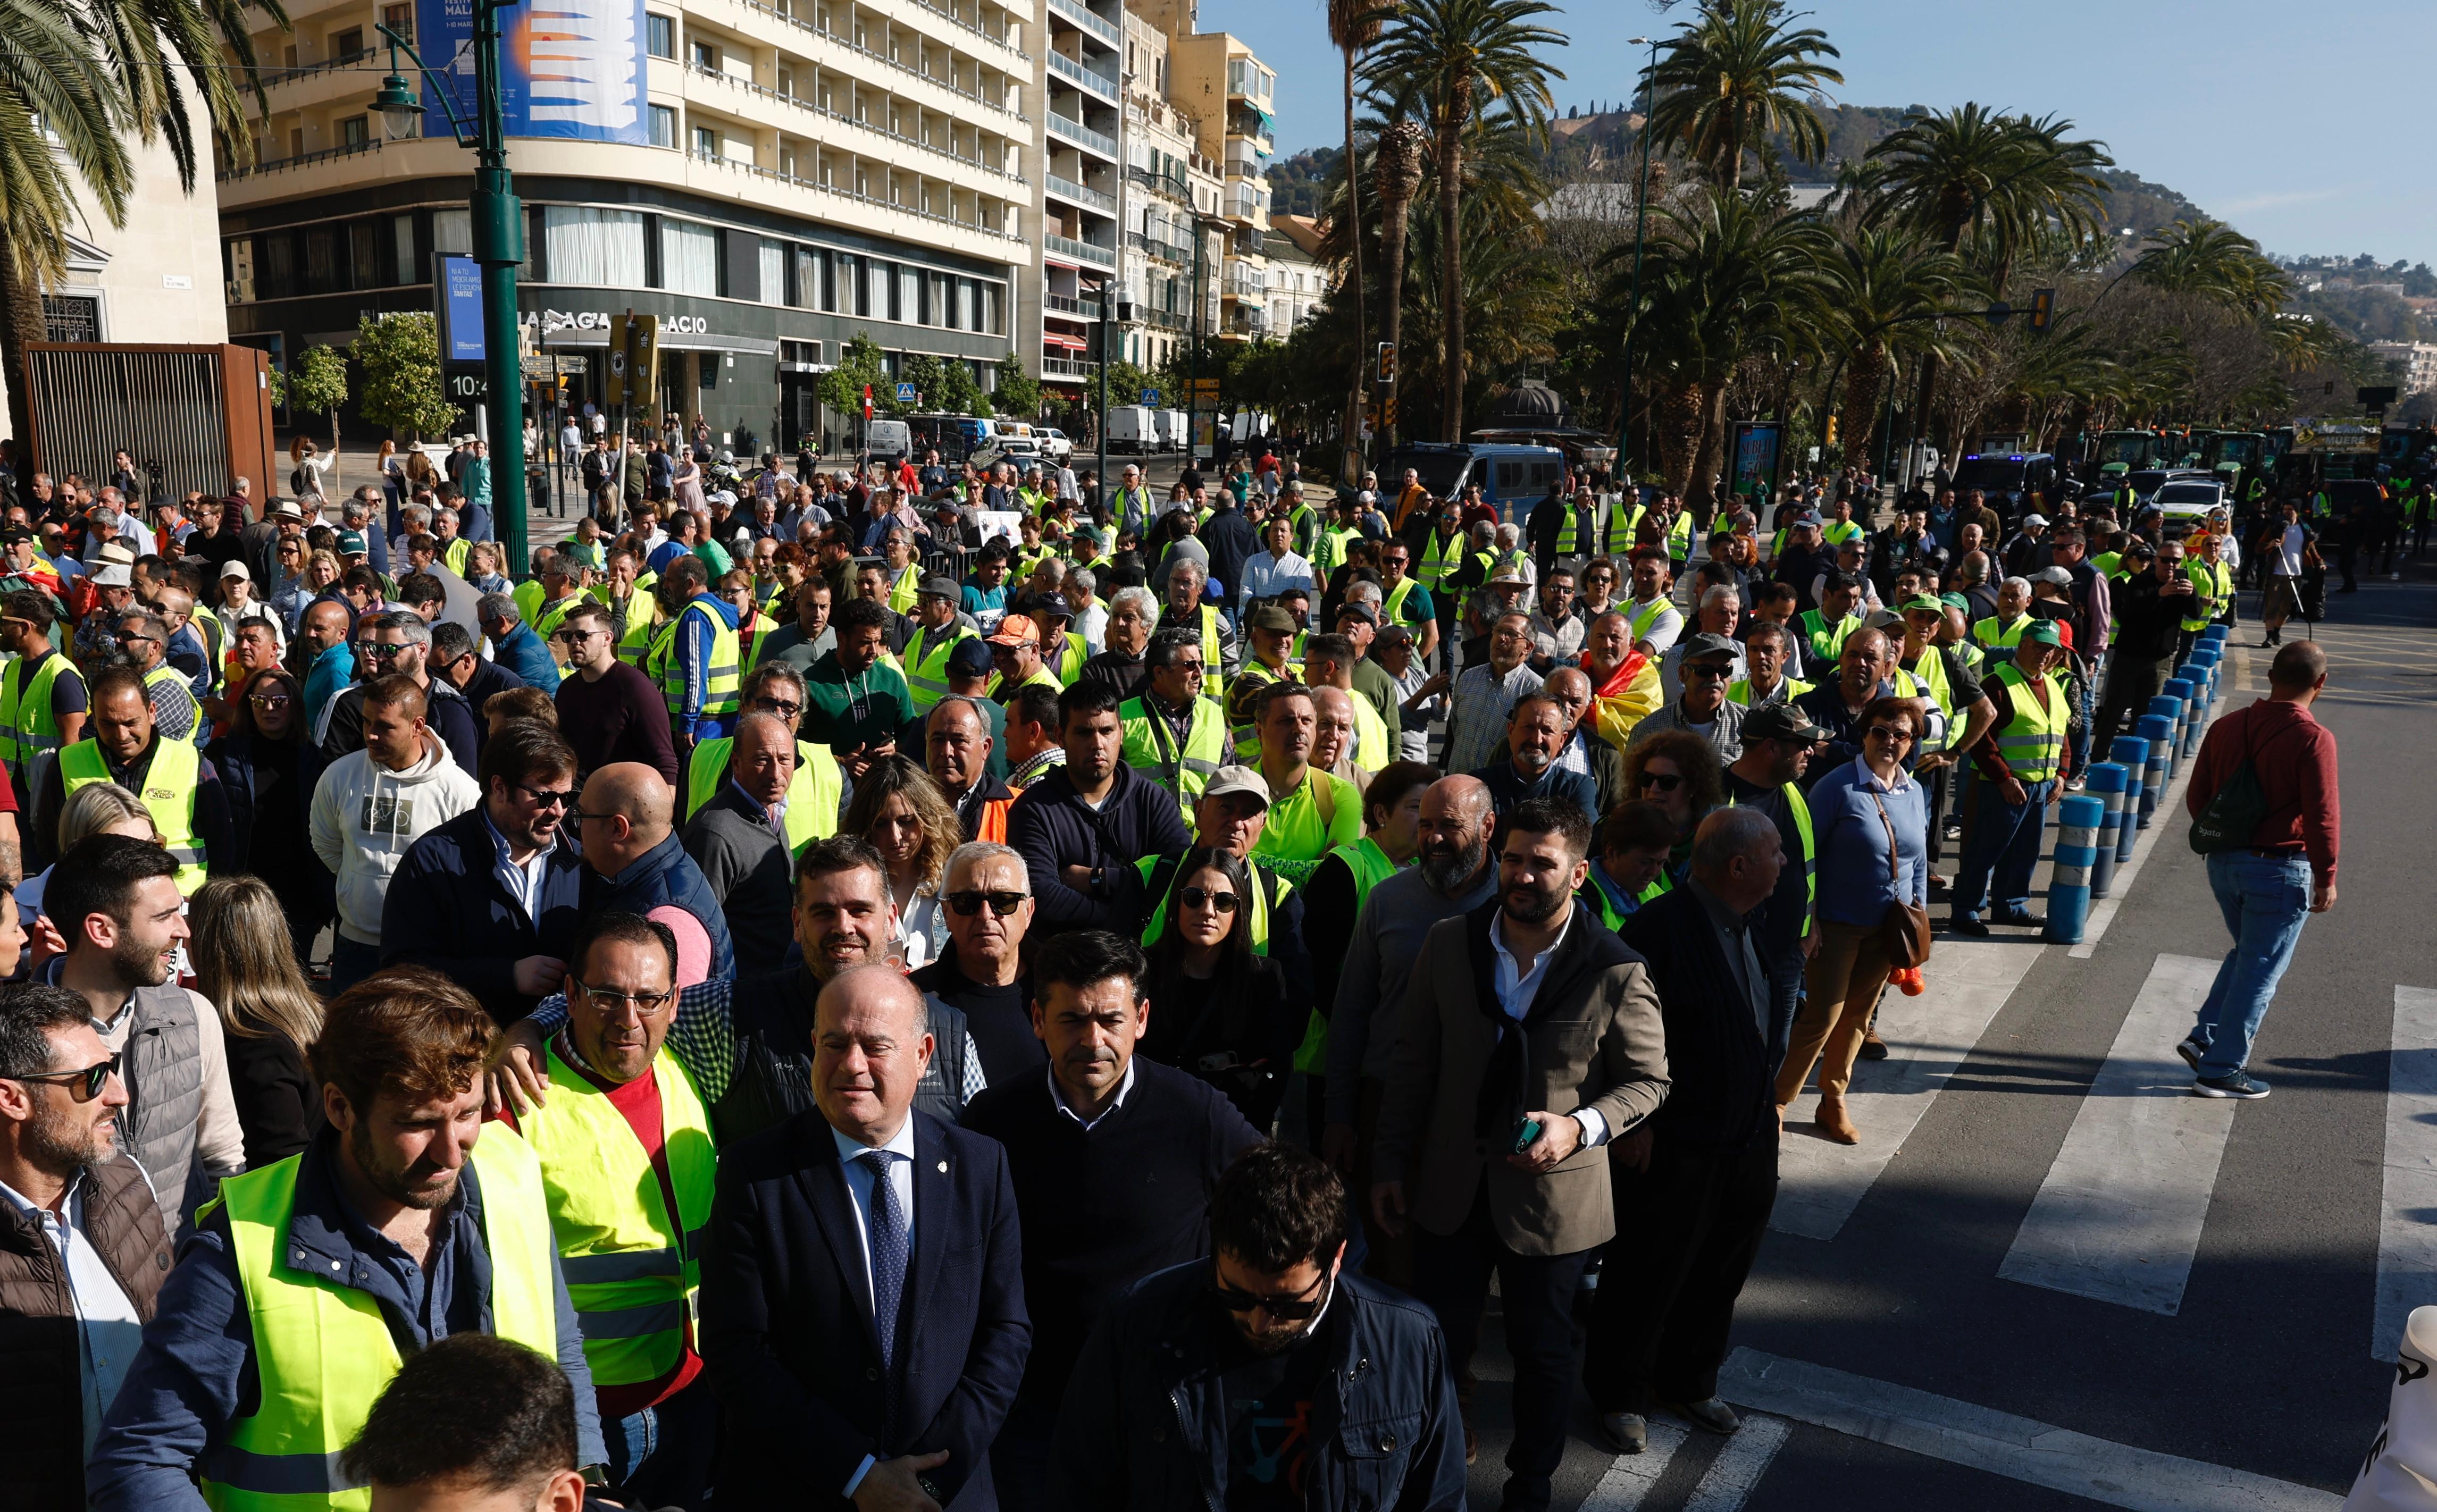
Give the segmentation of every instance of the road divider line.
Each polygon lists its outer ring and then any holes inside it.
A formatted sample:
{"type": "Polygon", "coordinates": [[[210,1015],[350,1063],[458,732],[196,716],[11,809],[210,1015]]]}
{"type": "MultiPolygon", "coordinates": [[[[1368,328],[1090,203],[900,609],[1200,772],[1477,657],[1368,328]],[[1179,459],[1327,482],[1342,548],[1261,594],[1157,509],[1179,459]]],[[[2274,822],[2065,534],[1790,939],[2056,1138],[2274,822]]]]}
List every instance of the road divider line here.
{"type": "Polygon", "coordinates": [[[2380,1231],[2372,1348],[2373,1359],[2393,1363],[2408,1315],[2414,1307],[2437,1301],[2437,990],[2397,985],[2394,990],[2385,1129],[2380,1231]]]}
{"type": "Polygon", "coordinates": [[[1728,1440],[1685,1502],[1682,1512],[1741,1512],[1790,1434],[1790,1424],[1783,1418],[1756,1415],[1745,1418],[1740,1431],[1728,1440]]]}
{"type": "Polygon", "coordinates": [[[2181,814],[2181,795],[2194,766],[2187,760],[2163,791],[2155,823],[2136,843],[2132,859],[2115,871],[2110,896],[2092,905],[2081,942],[2067,948],[2069,959],[2090,960],[2153,853],[2176,826],[2176,815],[2181,814]]]}
{"type": "Polygon", "coordinates": [[[2337,1512],[2343,1499],[2339,1495],[2244,1471],[2113,1442],[1915,1389],[1744,1348],[1735,1349],[1721,1373],[1720,1392],[1737,1405],[2135,1512],[2337,1512]]]}
{"type": "Polygon", "coordinates": [[[2167,1315],[2177,1314],[2200,1243],[2235,1104],[2191,1096],[2192,1072],[2171,1048],[2187,1034],[2217,973],[2217,961],[2162,953],[2154,963],[1997,1273],[2007,1279],[2167,1315]]]}
{"type": "Polygon", "coordinates": [[[1692,1431],[1680,1423],[1654,1417],[1648,1423],[1648,1446],[1642,1453],[1619,1455],[1580,1507],[1580,1512],[1639,1512],[1692,1431]]]}

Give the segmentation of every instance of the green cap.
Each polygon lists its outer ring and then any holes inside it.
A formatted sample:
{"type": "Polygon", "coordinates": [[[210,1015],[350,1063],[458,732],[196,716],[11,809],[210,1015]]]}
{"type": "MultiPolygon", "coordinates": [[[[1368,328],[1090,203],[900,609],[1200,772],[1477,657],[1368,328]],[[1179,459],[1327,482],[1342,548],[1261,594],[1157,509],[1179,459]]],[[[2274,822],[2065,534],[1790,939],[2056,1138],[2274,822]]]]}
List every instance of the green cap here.
{"type": "Polygon", "coordinates": [[[2021,642],[2032,642],[2060,647],[2064,640],[2056,621],[2043,618],[2036,618],[2024,629],[2020,638],[2021,642]]]}
{"type": "Polygon", "coordinates": [[[367,554],[367,546],[363,532],[351,530],[342,530],[338,534],[338,552],[341,556],[367,554]]]}
{"type": "Polygon", "coordinates": [[[1939,596],[1938,601],[1944,606],[1962,610],[1968,614],[1972,606],[1967,596],[1957,593],[1949,593],[1939,596]]]}
{"type": "Polygon", "coordinates": [[[1900,612],[1908,613],[1918,610],[1942,614],[1947,605],[1941,599],[1926,594],[1921,594],[1902,602],[1899,606],[1900,612]]]}

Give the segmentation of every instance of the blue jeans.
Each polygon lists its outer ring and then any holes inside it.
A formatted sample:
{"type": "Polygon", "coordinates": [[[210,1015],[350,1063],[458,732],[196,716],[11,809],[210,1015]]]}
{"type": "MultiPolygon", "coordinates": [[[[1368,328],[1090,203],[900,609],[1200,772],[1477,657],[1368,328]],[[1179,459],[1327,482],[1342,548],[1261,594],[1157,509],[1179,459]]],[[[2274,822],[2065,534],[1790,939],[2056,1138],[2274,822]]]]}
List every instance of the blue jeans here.
{"type": "Polygon", "coordinates": [[[707,1381],[699,1376],[683,1390],[654,1406],[621,1418],[603,1417],[602,1426],[609,1456],[608,1470],[612,1486],[630,1507],[680,1508],[690,1512],[706,1505],[719,1423],[716,1404],[707,1381]]]}
{"type": "Polygon", "coordinates": [[[379,970],[381,947],[350,940],[342,933],[335,931],[328,991],[333,998],[379,970]]]}
{"type": "Polygon", "coordinates": [[[2043,843],[2046,805],[2056,787],[2055,778],[2025,785],[2025,803],[2007,804],[1998,784],[1982,777],[1970,785],[1972,808],[1963,857],[1951,898],[1954,919],[1977,919],[1989,906],[1992,877],[1999,916],[2019,914],[2028,911],[2032,878],[2043,843]]]}
{"type": "Polygon", "coordinates": [[[2205,1049],[2197,1073],[2203,1078],[2221,1078],[2241,1070],[2247,1063],[2253,1041],[2291,956],[2308,913],[2313,883],[2306,856],[2265,858],[2242,851],[2214,853],[2206,859],[2210,886],[2235,944],[2226,956],[2197,1017],[2191,1038],[2205,1049]]]}

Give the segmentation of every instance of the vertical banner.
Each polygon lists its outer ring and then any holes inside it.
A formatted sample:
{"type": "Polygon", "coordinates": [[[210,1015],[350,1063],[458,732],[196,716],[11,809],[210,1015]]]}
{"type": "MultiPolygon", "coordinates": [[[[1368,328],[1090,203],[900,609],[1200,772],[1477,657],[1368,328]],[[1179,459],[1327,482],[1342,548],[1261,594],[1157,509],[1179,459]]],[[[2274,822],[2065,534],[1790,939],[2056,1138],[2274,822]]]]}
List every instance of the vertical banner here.
{"type": "Polygon", "coordinates": [[[444,253],[438,255],[437,309],[443,360],[447,362],[482,362],[486,356],[483,295],[481,266],[469,255],[444,253]]]}
{"type": "Polygon", "coordinates": [[[1777,475],[1783,426],[1776,422],[1736,423],[1730,451],[1729,492],[1753,495],[1756,502],[1764,501],[1777,475]]]}
{"type": "MultiPolygon", "coordinates": [[[[505,133],[510,136],[580,139],[648,145],[646,100],[646,24],[642,0],[531,0],[505,9],[500,82],[505,133]]],[[[475,0],[417,0],[416,39],[424,60],[449,91],[460,119],[472,121],[478,102],[472,39],[475,0]]],[[[435,89],[426,105],[425,136],[452,135],[447,111],[435,89]]]]}

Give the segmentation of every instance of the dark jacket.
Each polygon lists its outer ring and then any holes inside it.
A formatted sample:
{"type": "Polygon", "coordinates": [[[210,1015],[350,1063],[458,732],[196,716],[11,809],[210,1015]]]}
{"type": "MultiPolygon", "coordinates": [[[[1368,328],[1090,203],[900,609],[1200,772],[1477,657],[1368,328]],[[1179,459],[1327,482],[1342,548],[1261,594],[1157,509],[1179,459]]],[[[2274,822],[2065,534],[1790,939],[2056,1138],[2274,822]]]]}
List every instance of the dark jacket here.
{"type": "MultiPolygon", "coordinates": [[[[710,1133],[722,1150],[786,1121],[813,1105],[813,1003],[821,994],[820,980],[799,965],[730,982],[714,978],[687,988],[676,1013],[695,1030],[725,1017],[728,1042],[724,1068],[713,1084],[692,1059],[687,1062],[710,1097],[710,1133]]],[[[934,1050],[914,1092],[914,1106],[947,1124],[964,1118],[967,1062],[972,1058],[971,1032],[963,1014],[934,997],[927,1001],[934,1050]]],[[[553,1032],[567,1020],[567,1000],[559,997],[544,1006],[538,1021],[553,1032]]],[[[669,1038],[680,1057],[690,1056],[689,1035],[673,1030],[669,1038]]]]}
{"type": "MultiPolygon", "coordinates": [[[[497,662],[476,657],[475,669],[460,691],[475,718],[478,750],[487,740],[488,721],[483,716],[483,707],[489,698],[497,693],[527,686],[514,671],[497,662]]],[[[554,685],[544,691],[554,691],[554,685]]]]}
{"type": "Polygon", "coordinates": [[[1121,763],[1107,800],[1096,813],[1083,804],[1064,768],[1056,769],[1020,794],[1008,814],[1008,843],[1024,857],[1031,880],[1041,934],[1079,928],[1105,929],[1128,935],[1138,933],[1150,908],[1135,862],[1145,855],[1183,853],[1191,842],[1173,793],[1121,763]],[[1087,889],[1078,890],[1061,879],[1060,867],[1075,863],[1098,870],[1102,875],[1087,889]]]}
{"type": "Polygon", "coordinates": [[[677,835],[674,832],[613,878],[591,875],[586,883],[585,912],[614,910],[643,913],[666,904],[694,915],[710,937],[711,951],[710,977],[730,978],[735,972],[733,946],[719,903],[702,874],[683,849],[677,835]]]}
{"type": "Polygon", "coordinates": [[[1551,765],[1534,780],[1527,780],[1509,758],[1470,773],[1489,788],[1494,813],[1511,813],[1521,802],[1537,797],[1571,804],[1592,817],[1595,824],[1604,810],[1598,808],[1598,791],[1594,777],[1551,765]]]}
{"type": "MultiPolygon", "coordinates": [[[[56,1248],[12,1202],[0,1202],[0,1418],[8,1422],[12,1444],[5,1502],[26,1512],[79,1512],[85,1505],[79,1342],[76,1302],[56,1248]]],[[[122,1158],[88,1170],[83,1177],[84,1232],[143,1320],[149,1322],[171,1263],[171,1248],[149,1184],[134,1161],[122,1158]]]]}
{"type": "Polygon", "coordinates": [[[2172,654],[2177,648],[2182,618],[2199,603],[2196,596],[2163,597],[2159,591],[2162,585],[2152,570],[2143,570],[2113,585],[2110,602],[2118,626],[2113,645],[2118,655],[2128,659],[2156,661],[2172,654]]]}
{"type": "Polygon", "coordinates": [[[384,896],[382,914],[383,965],[418,965],[440,971],[471,992],[501,1025],[529,1014],[539,998],[517,993],[514,981],[515,962],[533,955],[567,959],[580,928],[587,869],[564,834],[547,854],[538,899],[540,919],[530,918],[496,875],[497,851],[483,804],[479,804],[420,838],[398,865],[384,896]]]}
{"type": "Polygon", "coordinates": [[[1208,577],[1214,583],[1221,585],[1231,598],[1240,588],[1245,563],[1262,549],[1256,531],[1240,508],[1231,505],[1215,509],[1209,518],[1199,527],[1198,534],[1209,553],[1208,577]]]}
{"type": "Polygon", "coordinates": [[[254,1170],[301,1152],[326,1123],[319,1084],[311,1075],[303,1051],[282,1034],[255,1035],[229,1034],[224,1036],[231,1089],[244,1137],[246,1169],[254,1170]]]}
{"type": "Polygon", "coordinates": [[[987,1453],[1013,1400],[1029,1347],[1017,1208],[1005,1151],[994,1141],[914,1112],[913,1234],[894,1371],[884,1372],[858,1218],[831,1127],[815,1108],[724,1152],[704,1258],[700,1342],[708,1377],[724,1411],[722,1496],[748,1506],[847,1507],[842,1489],[867,1455],[908,1456],[946,1450],[951,1457],[924,1475],[941,1506],[971,1512],[996,1508],[987,1453]]]}
{"type": "MultiPolygon", "coordinates": [[[[446,745],[453,760],[470,776],[479,770],[478,721],[468,701],[445,681],[434,679],[428,690],[426,720],[429,730],[446,745]]],[[[307,758],[312,780],[316,785],[323,771],[344,756],[363,749],[362,706],[366,685],[360,682],[342,690],[332,702],[324,736],[316,755],[307,758]]]]}
{"type": "MultiPolygon", "coordinates": [[[[1700,898],[1689,885],[1676,887],[1641,907],[1619,928],[1625,944],[1643,957],[1659,1001],[1671,1082],[1668,1098],[1649,1121],[1657,1139],[1701,1145],[1739,1145],[1767,1123],[1767,1137],[1775,1138],[1773,1076],[1785,1052],[1789,1023],[1773,1020],[1765,1041],[1749,1012],[1700,898]]],[[[1754,951],[1764,974],[1770,966],[1756,915],[1752,925],[1754,951]]]]}
{"type": "Polygon", "coordinates": [[[774,971],[783,963],[792,938],[792,856],[751,799],[728,781],[684,826],[679,839],[718,902],[730,938],[736,945],[740,972],[774,971]]]}
{"type": "Polygon", "coordinates": [[[229,812],[230,856],[210,858],[216,871],[225,874],[254,873],[264,877],[285,895],[290,880],[279,872],[307,860],[320,866],[310,848],[308,827],[311,792],[302,774],[303,745],[295,740],[282,745],[258,736],[233,735],[213,744],[208,757],[217,771],[222,799],[229,812]],[[264,864],[257,869],[254,854],[257,837],[263,841],[264,864]]]}
{"type": "MultiPolygon", "coordinates": [[[[1072,1512],[1227,1506],[1228,1414],[1218,1369],[1222,1316],[1208,1296],[1210,1262],[1198,1260],[1154,1275],[1134,1285],[1104,1313],[1071,1378],[1056,1439],[1052,1502],[1072,1512]]],[[[1335,1392],[1315,1403],[1304,1500],[1306,1506],[1334,1512],[1430,1512],[1465,1506],[1464,1439],[1445,1341],[1429,1308],[1347,1269],[1340,1271],[1327,1314],[1335,1392]]]]}

